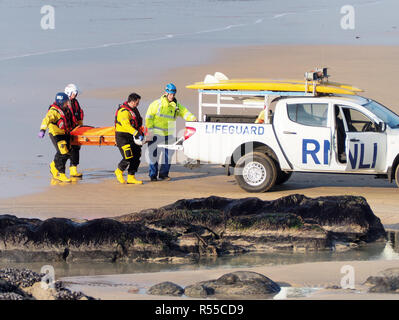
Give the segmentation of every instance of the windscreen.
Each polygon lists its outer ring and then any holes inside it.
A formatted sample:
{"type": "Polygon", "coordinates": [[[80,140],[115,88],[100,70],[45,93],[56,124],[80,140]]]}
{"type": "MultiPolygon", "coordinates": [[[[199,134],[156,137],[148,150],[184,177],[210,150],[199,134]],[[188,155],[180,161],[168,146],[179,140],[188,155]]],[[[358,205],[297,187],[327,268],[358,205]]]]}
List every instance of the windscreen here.
{"type": "Polygon", "coordinates": [[[390,128],[399,128],[399,116],[384,106],[373,100],[369,100],[369,102],[363,105],[365,107],[370,111],[375,114],[378,118],[385,122],[390,128]]]}

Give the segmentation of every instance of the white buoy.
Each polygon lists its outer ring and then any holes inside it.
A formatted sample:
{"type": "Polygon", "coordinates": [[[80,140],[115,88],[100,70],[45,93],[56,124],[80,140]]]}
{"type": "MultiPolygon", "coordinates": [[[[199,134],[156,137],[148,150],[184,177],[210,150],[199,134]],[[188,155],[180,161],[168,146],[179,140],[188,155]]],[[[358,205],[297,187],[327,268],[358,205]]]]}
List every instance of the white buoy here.
{"type": "Polygon", "coordinates": [[[206,84],[210,84],[219,83],[219,80],[215,77],[213,75],[207,74],[204,80],[205,85],[206,84]]]}
{"type": "Polygon", "coordinates": [[[220,81],[225,80],[229,80],[229,78],[224,74],[220,72],[215,72],[214,77],[218,80],[220,81]]]}

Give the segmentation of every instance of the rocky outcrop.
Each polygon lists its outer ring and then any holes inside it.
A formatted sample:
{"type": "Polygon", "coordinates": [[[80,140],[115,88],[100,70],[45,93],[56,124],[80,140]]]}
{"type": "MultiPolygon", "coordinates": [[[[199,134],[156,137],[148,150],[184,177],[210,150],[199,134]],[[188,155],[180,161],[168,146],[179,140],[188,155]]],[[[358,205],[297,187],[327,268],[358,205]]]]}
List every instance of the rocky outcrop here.
{"type": "Polygon", "coordinates": [[[0,269],[0,300],[92,300],[93,298],[85,295],[81,292],[72,291],[65,287],[63,283],[60,281],[55,282],[53,287],[42,286],[41,281],[45,274],[39,274],[27,269],[18,270],[20,269],[7,268],[7,269],[0,269]]]}
{"type": "Polygon", "coordinates": [[[203,281],[186,287],[184,291],[185,295],[194,298],[201,298],[214,297],[224,299],[232,299],[243,298],[247,299],[267,297],[276,294],[280,291],[279,285],[263,275],[255,272],[243,271],[239,271],[226,274],[215,280],[207,281],[203,281]]]}
{"type": "Polygon", "coordinates": [[[302,195],[293,195],[272,201],[263,201],[257,198],[231,199],[216,197],[182,200],[158,209],[145,210],[112,219],[97,219],[79,223],[68,219],[56,218],[43,221],[35,219],[20,219],[14,216],[6,215],[0,216],[0,260],[59,261],[99,260],[103,261],[132,260],[136,261],[145,260],[172,262],[177,260],[184,261],[210,256],[216,256],[254,251],[263,252],[278,251],[303,252],[307,251],[349,249],[364,243],[385,239],[385,231],[379,219],[375,216],[364,198],[351,196],[309,198],[302,195]]]}
{"type": "Polygon", "coordinates": [[[399,268],[391,268],[381,272],[376,276],[371,276],[366,280],[365,284],[371,286],[368,291],[376,293],[399,293],[399,268]]]}
{"type": "Polygon", "coordinates": [[[0,279],[0,300],[33,300],[33,297],[19,288],[19,287],[6,280],[0,279]]]}
{"type": "Polygon", "coordinates": [[[176,296],[180,296],[184,293],[184,289],[178,285],[174,283],[170,282],[166,281],[168,282],[163,282],[155,285],[150,288],[147,292],[148,294],[155,295],[161,295],[176,296]]]}
{"type": "Polygon", "coordinates": [[[174,250],[174,238],[171,234],[146,227],[141,223],[125,223],[111,219],[97,219],[78,224],[68,219],[54,218],[43,221],[38,220],[20,219],[10,215],[0,216],[0,260],[23,261],[67,261],[72,259],[76,261],[83,260],[115,261],[132,254],[136,257],[146,258],[180,254],[178,250],[174,250]]]}

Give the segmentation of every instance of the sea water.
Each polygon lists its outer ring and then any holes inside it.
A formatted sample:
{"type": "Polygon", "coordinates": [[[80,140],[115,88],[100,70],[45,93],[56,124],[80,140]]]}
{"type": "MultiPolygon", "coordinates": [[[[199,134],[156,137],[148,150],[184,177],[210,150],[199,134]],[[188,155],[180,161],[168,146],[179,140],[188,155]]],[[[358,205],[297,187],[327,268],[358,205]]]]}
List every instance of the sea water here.
{"type": "MultiPolygon", "coordinates": [[[[47,136],[43,142],[37,138],[41,120],[57,92],[62,91],[67,83],[76,83],[85,91],[99,88],[134,87],[144,82],[151,83],[151,79],[175,67],[195,65],[212,58],[217,48],[267,44],[368,44],[399,45],[397,15],[399,4],[396,0],[351,0],[355,15],[354,29],[343,29],[342,20],[347,12],[344,7],[348,1],[309,0],[305,1],[257,0],[199,0],[119,1],[93,0],[80,1],[2,0],[0,4],[0,178],[0,198],[4,198],[39,191],[49,185],[48,164],[52,161],[54,150],[47,136]],[[54,10],[54,29],[43,29],[45,14],[41,13],[43,6],[52,6],[54,10]]],[[[125,97],[115,100],[93,99],[85,98],[84,93],[79,98],[85,109],[87,122],[99,126],[112,126],[115,108],[125,97]]],[[[90,152],[82,151],[82,168],[98,168],[99,175],[112,170],[119,159],[119,152],[114,148],[92,148],[90,152]]],[[[141,110],[143,114],[149,102],[157,97],[143,97],[141,110]]],[[[153,83],[162,90],[164,83],[153,83]]]]}
{"type": "MultiPolygon", "coordinates": [[[[220,257],[215,257],[203,258],[195,262],[178,264],[168,263],[138,262],[104,262],[94,261],[88,262],[84,261],[76,262],[52,262],[51,265],[53,266],[58,277],[93,275],[124,274],[152,272],[192,270],[229,268],[245,268],[269,265],[285,265],[316,262],[341,261],[374,261],[399,260],[398,253],[392,249],[391,244],[379,242],[365,245],[361,247],[344,252],[337,252],[325,251],[302,253],[279,252],[267,253],[249,253],[237,255],[228,255],[220,257]],[[387,252],[394,252],[388,255],[387,252]]],[[[39,273],[41,269],[47,262],[20,262],[0,260],[0,269],[3,268],[13,267],[18,269],[27,268],[39,273]]]]}

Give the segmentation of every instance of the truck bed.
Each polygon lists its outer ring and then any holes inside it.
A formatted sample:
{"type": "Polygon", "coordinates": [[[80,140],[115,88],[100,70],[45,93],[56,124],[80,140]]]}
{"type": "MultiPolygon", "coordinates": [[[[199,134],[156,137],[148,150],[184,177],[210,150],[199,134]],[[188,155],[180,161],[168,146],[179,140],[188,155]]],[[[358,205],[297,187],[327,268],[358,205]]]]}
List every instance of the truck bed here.
{"type": "Polygon", "coordinates": [[[225,115],[210,114],[206,114],[205,117],[205,122],[211,122],[232,123],[255,123],[255,121],[257,117],[256,115],[229,115],[223,114],[225,115]]]}

